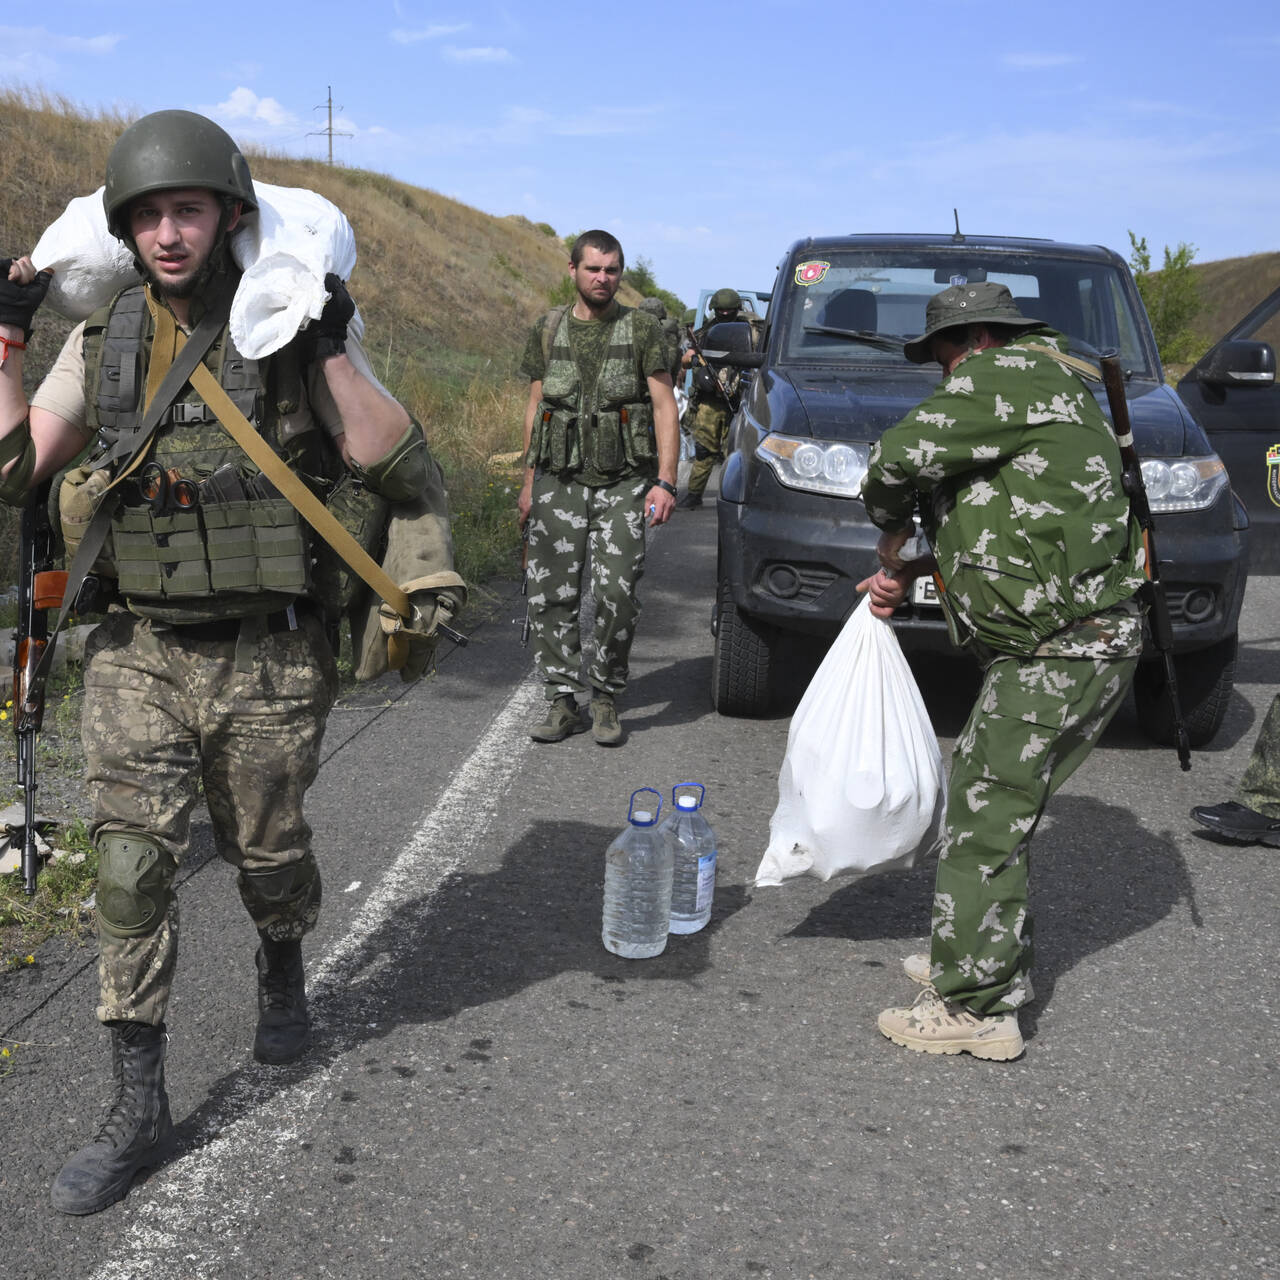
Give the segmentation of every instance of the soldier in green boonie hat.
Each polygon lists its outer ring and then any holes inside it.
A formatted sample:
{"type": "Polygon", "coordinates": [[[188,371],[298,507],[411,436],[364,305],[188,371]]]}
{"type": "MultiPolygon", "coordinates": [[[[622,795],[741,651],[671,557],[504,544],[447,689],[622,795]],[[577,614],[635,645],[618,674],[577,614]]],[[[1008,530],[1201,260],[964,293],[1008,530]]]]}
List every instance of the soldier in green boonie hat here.
{"type": "MultiPolygon", "coordinates": [[[[1023,331],[1041,326],[1042,322],[1021,314],[1007,285],[984,281],[953,286],[930,298],[926,311],[926,329],[919,337],[906,343],[903,349],[907,359],[915,363],[927,363],[936,358],[932,352],[932,338],[949,330],[980,325],[990,327],[996,326],[1023,331]]],[[[1007,340],[1012,334],[1001,335],[1001,341],[1007,340]]]]}
{"type": "Polygon", "coordinates": [[[1066,338],[1020,312],[1004,285],[982,282],[950,287],[929,300],[925,332],[904,348],[910,361],[937,360],[944,374],[933,393],[884,434],[872,451],[862,493],[869,519],[882,531],[876,551],[884,569],[860,583],[874,615],[887,619],[908,598],[916,576],[934,575],[953,641],[971,652],[984,667],[984,682],[952,757],[943,845],[937,865],[930,951],[905,958],[905,973],[923,988],[913,1005],[884,1009],[877,1022],[882,1035],[911,1050],[1009,1061],[1024,1051],[1017,1013],[1032,997],[1032,923],[1028,909],[1029,844],[1052,794],[1084,760],[1127,692],[1142,648],[1142,616],[1135,594],[1143,584],[1143,542],[1122,484],[1118,445],[1095,397],[1068,359],[1066,338]],[[905,562],[901,556],[918,514],[934,554],[905,562]]]}

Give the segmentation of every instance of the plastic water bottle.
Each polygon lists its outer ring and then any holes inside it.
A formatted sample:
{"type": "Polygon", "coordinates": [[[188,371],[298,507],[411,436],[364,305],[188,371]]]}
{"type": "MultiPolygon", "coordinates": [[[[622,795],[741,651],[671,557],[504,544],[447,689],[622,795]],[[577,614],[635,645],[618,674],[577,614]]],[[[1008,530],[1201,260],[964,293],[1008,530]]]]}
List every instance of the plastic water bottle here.
{"type": "Polygon", "coordinates": [[[632,793],[628,811],[629,823],[611,844],[606,853],[602,940],[606,949],[625,958],[650,958],[664,951],[667,942],[672,888],[673,849],[671,843],[661,835],[656,826],[662,803],[661,795],[652,788],[641,788],[632,793]],[[653,807],[637,806],[637,798],[647,793],[654,801],[653,807]]]}
{"type": "Polygon", "coordinates": [[[717,852],[715,832],[700,811],[705,797],[705,786],[689,782],[672,788],[674,807],[660,829],[673,850],[673,887],[669,927],[671,933],[684,934],[693,933],[703,928],[710,918],[716,873],[717,852]],[[695,796],[689,792],[695,787],[699,794],[695,796]]]}

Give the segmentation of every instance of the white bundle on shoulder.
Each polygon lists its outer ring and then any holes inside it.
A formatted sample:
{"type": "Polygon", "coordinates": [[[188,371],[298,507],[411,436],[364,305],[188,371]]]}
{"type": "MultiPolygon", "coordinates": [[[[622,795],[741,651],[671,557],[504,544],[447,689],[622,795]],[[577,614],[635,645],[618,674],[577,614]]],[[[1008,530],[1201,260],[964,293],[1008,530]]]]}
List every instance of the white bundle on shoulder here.
{"type": "MultiPolygon", "coordinates": [[[[325,275],[331,271],[346,281],[354,268],[357,257],[354,233],[344,214],[326,198],[310,190],[253,183],[259,210],[246,214],[231,238],[232,255],[243,274],[232,304],[230,326],[237,348],[250,359],[260,359],[283,347],[310,320],[318,318],[326,300],[325,275]]],[[[95,194],[72,199],[63,214],[45,230],[31,256],[37,270],[51,268],[54,274],[45,302],[66,318],[80,322],[138,279],[131,252],[108,231],[102,187],[95,194]]],[[[358,313],[348,328],[358,340],[363,334],[363,323],[358,313]]]]}
{"type": "Polygon", "coordinates": [[[779,799],[770,824],[770,842],[755,877],[756,885],[779,885],[786,879],[806,873],[824,881],[841,872],[858,874],[895,867],[908,867],[937,840],[946,803],[940,748],[920,693],[890,625],[873,615],[865,599],[854,611],[813,678],[793,717],[778,783],[779,799]]]}

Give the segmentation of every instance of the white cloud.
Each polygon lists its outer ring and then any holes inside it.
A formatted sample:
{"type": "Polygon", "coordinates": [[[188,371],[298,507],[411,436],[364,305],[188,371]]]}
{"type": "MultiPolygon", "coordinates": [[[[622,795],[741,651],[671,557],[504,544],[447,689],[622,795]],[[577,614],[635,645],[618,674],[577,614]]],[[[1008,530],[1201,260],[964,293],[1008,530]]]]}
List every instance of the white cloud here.
{"type": "Polygon", "coordinates": [[[461,48],[453,46],[446,46],[443,51],[443,56],[453,61],[464,62],[503,63],[514,61],[513,55],[507,49],[499,47],[479,47],[461,48]]]}
{"type": "Polygon", "coordinates": [[[234,89],[228,99],[214,107],[214,113],[222,119],[268,125],[273,128],[292,128],[298,126],[297,118],[273,98],[259,96],[249,89],[241,86],[234,89]]]}
{"type": "Polygon", "coordinates": [[[50,55],[61,54],[100,56],[111,55],[124,37],[114,33],[90,36],[68,35],[49,31],[42,27],[24,27],[0,26],[0,48],[4,51],[6,64],[34,70],[47,68],[56,65],[50,55]]]}
{"type": "Polygon", "coordinates": [[[417,29],[399,28],[392,30],[390,38],[397,43],[406,45],[438,39],[460,33],[469,29],[470,24],[449,25],[439,24],[417,29]]]}
{"type": "Polygon", "coordinates": [[[1083,60],[1077,55],[1062,53],[1042,53],[1027,52],[1006,54],[1002,59],[1004,65],[1020,70],[1037,70],[1072,65],[1083,60]]]}

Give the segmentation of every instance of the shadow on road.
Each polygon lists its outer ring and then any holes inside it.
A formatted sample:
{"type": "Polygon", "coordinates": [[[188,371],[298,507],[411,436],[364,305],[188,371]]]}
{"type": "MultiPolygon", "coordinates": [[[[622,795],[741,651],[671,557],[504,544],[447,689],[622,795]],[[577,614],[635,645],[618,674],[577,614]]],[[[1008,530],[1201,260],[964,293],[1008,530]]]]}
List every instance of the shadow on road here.
{"type": "MultiPolygon", "coordinates": [[[[1202,927],[1189,870],[1173,840],[1141,827],[1128,810],[1085,797],[1060,795],[1051,800],[1045,824],[1032,843],[1030,901],[1035,923],[1035,959],[1033,972],[1036,1000],[1021,1016],[1024,1035],[1034,1035],[1039,1011],[1050,1003],[1057,979],[1085,959],[1153,926],[1185,900],[1195,927],[1202,927]],[[1083,833],[1104,833],[1089,839],[1083,833]]],[[[906,940],[913,951],[928,932],[932,900],[934,865],[932,860],[909,871],[874,874],[840,885],[792,931],[792,936],[906,940]]]]}
{"type": "Polygon", "coordinates": [[[708,967],[711,940],[725,920],[747,904],[746,886],[725,884],[717,889],[711,922],[699,933],[673,939],[664,953],[641,964],[613,956],[602,948],[600,933],[604,851],[616,834],[616,829],[576,822],[537,821],[507,852],[499,872],[454,875],[433,894],[404,903],[310,995],[316,1034],[311,1052],[291,1067],[265,1069],[246,1065],[213,1082],[206,1100],[178,1125],[179,1158],[203,1147],[231,1117],[264,1104],[277,1094],[328,1068],[344,1055],[401,1027],[447,1020],[464,1009],[506,999],[532,985],[564,973],[589,973],[610,984],[657,980],[691,981],[708,967]]]}

